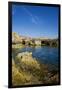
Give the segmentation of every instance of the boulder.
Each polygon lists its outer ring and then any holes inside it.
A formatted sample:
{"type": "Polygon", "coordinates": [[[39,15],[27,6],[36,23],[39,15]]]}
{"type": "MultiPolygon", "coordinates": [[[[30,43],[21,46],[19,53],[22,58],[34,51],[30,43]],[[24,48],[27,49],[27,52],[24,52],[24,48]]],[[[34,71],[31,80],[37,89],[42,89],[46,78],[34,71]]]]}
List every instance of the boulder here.
{"type": "Polygon", "coordinates": [[[40,69],[40,65],[36,59],[32,57],[32,52],[21,52],[23,53],[19,53],[16,57],[17,62],[18,61],[21,66],[22,67],[26,69],[35,69],[33,68],[38,69],[40,69]]]}

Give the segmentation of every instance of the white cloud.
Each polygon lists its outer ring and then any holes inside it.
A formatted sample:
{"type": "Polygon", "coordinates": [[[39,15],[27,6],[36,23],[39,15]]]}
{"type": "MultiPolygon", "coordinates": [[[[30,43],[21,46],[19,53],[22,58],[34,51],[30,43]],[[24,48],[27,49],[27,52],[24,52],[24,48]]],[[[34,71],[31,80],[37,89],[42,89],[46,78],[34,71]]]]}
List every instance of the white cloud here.
{"type": "Polygon", "coordinates": [[[38,17],[33,15],[28,9],[23,6],[23,8],[26,12],[31,18],[32,23],[37,24],[38,22],[38,17]]]}
{"type": "Polygon", "coordinates": [[[23,7],[23,8],[29,16],[34,16],[32,14],[27,8],[23,7]]]}
{"type": "Polygon", "coordinates": [[[37,24],[37,22],[32,16],[32,23],[37,24]]]}

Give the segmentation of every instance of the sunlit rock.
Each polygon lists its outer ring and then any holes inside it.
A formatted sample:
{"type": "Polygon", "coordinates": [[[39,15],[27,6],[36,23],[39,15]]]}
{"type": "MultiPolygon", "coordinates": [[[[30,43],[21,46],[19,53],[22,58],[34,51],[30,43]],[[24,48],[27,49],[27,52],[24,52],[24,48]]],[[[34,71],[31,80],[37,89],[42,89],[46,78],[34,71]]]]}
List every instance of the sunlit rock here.
{"type": "Polygon", "coordinates": [[[21,66],[22,66],[23,64],[24,68],[31,69],[29,68],[33,69],[32,68],[40,69],[40,65],[39,64],[36,60],[36,59],[32,57],[32,52],[22,52],[24,53],[19,53],[16,57],[19,62],[20,62],[21,66]]]}

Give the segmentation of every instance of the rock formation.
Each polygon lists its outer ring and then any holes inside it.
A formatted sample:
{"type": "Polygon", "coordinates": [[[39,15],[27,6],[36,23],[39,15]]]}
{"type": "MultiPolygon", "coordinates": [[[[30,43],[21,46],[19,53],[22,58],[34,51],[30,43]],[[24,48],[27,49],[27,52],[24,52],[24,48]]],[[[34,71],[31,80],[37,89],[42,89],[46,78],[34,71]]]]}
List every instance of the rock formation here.
{"type": "MultiPolygon", "coordinates": [[[[32,57],[32,52],[25,52],[21,53],[17,53],[19,54],[17,55],[15,61],[13,58],[12,61],[12,84],[15,86],[21,85],[25,85],[40,84],[44,84],[53,83],[57,83],[58,81],[58,75],[57,77],[58,73],[56,76],[56,74],[51,77],[49,77],[48,74],[49,73],[48,68],[46,65],[42,64],[39,63],[36,59],[32,57]]],[[[50,75],[51,76],[51,72],[50,75]]]]}

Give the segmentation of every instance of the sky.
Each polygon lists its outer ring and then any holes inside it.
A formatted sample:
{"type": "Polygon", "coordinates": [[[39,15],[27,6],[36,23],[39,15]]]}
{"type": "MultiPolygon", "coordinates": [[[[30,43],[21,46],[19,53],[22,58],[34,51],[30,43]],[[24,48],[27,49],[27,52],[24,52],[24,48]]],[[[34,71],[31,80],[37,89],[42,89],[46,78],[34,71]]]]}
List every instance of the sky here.
{"type": "Polygon", "coordinates": [[[20,5],[12,5],[12,31],[15,32],[16,32],[23,36],[26,36],[35,38],[39,37],[54,38],[58,38],[58,16],[59,12],[58,14],[59,10],[58,7],[54,7],[42,6],[34,6],[20,5]]]}

